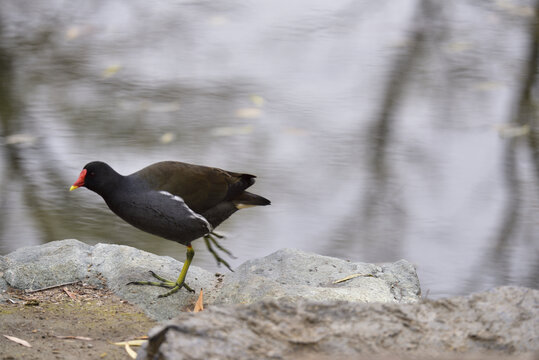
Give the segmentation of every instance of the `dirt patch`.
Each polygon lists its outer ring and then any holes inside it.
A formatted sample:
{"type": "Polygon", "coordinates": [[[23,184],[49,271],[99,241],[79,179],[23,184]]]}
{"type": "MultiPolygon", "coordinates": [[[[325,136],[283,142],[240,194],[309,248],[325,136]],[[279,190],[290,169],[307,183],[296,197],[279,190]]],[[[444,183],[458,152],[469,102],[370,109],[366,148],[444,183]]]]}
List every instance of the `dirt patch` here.
{"type": "Polygon", "coordinates": [[[0,305],[0,360],[13,359],[129,359],[125,348],[112,343],[131,340],[144,336],[156,323],[135,306],[121,299],[104,289],[98,289],[86,284],[77,283],[32,293],[13,290],[7,293],[8,301],[0,305]],[[32,347],[26,347],[9,340],[2,335],[12,336],[27,341],[32,347]]]}

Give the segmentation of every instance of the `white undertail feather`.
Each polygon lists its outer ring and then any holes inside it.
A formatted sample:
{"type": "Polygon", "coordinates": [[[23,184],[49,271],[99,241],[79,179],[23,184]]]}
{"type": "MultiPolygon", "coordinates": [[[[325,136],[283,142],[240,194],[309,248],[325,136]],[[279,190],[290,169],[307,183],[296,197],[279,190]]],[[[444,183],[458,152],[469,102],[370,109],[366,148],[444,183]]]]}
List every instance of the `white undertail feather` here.
{"type": "Polygon", "coordinates": [[[234,206],[238,209],[250,208],[251,207],[257,206],[258,205],[254,205],[246,204],[239,203],[234,206]]]}

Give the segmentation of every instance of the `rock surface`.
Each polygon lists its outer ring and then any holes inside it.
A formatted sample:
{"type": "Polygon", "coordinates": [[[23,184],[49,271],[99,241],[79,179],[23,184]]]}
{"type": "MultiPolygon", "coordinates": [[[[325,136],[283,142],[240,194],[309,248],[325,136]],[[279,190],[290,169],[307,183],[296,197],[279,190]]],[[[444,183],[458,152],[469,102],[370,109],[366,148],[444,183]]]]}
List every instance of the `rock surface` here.
{"type": "MultiPolygon", "coordinates": [[[[187,283],[194,289],[204,289],[206,304],[250,304],[261,300],[278,299],[288,302],[307,300],[319,301],[340,300],[363,302],[382,302],[397,303],[418,301],[420,294],[419,282],[413,265],[404,260],[389,264],[377,265],[351,262],[290,249],[284,249],[263,258],[246,262],[233,273],[218,277],[214,274],[192,265],[187,276],[187,283]],[[334,281],[351,275],[352,279],[335,284],[334,281]]],[[[121,297],[140,306],[149,316],[157,320],[171,319],[196,301],[198,295],[182,290],[172,296],[158,299],[158,295],[164,293],[167,289],[148,286],[127,286],[127,282],[139,280],[152,280],[147,271],[152,270],[164,277],[175,281],[183,263],[169,257],[162,257],[127,246],[100,244],[93,246],[71,239],[53,242],[38,246],[23,248],[0,258],[0,291],[8,285],[20,289],[37,289],[77,281],[108,287],[121,297]]]]}
{"type": "Polygon", "coordinates": [[[356,358],[370,354],[398,354],[398,357],[430,354],[434,356],[467,353],[488,355],[515,354],[539,350],[539,290],[513,287],[503,287],[487,292],[479,293],[469,296],[410,304],[382,303],[367,304],[338,302],[315,303],[309,302],[266,301],[245,306],[235,305],[214,307],[199,313],[183,313],[173,320],[152,330],[148,344],[140,350],[137,359],[260,359],[264,358],[281,359],[335,359],[356,358]]]}
{"type": "Polygon", "coordinates": [[[35,247],[23,248],[0,258],[0,296],[9,286],[21,289],[38,289],[78,281],[112,289],[120,297],[140,306],[150,317],[159,320],[177,318],[152,330],[149,343],[140,350],[139,358],[242,359],[274,358],[279,359],[340,359],[378,356],[420,358],[450,354],[451,358],[487,351],[489,358],[502,356],[527,355],[539,350],[539,291],[525,288],[504,287],[466,297],[458,297],[433,301],[419,301],[420,291],[419,282],[413,266],[404,260],[382,265],[358,263],[287,249],[280,250],[264,258],[248,261],[227,275],[218,276],[195,266],[191,267],[187,280],[194,289],[204,288],[205,304],[210,308],[198,314],[182,312],[187,306],[192,307],[198,295],[183,290],[167,298],[157,299],[166,289],[155,287],[126,285],[129,281],[150,279],[149,270],[171,279],[177,278],[181,263],[169,257],[161,257],[126,246],[100,244],[90,246],[76,240],[62,240],[35,247]]]}
{"type": "Polygon", "coordinates": [[[353,263],[345,260],[308,253],[292,249],[282,249],[266,257],[248,261],[238,267],[234,273],[227,274],[223,285],[216,295],[214,302],[218,303],[239,304],[247,304],[262,300],[270,300],[279,299],[290,302],[294,302],[304,299],[319,301],[340,300],[358,302],[414,302],[419,300],[420,292],[419,282],[414,266],[407,261],[401,260],[394,263],[378,265],[363,263],[353,263]],[[350,276],[352,278],[337,284],[333,282],[350,276]]]}

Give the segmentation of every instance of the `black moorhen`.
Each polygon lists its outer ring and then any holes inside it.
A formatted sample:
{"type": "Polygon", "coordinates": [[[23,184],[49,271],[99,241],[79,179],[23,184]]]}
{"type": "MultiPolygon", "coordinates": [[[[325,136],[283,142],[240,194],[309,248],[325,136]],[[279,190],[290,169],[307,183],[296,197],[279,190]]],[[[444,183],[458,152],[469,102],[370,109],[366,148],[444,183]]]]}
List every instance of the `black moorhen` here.
{"type": "Polygon", "coordinates": [[[203,236],[208,248],[218,262],[230,267],[212,248],[212,243],[221,250],[231,254],[219,245],[214,236],[223,238],[212,230],[238,210],[246,207],[270,205],[270,201],[261,196],[244,191],[256,182],[254,175],[231,172],[215,168],[172,161],[158,162],[127,176],[122,176],[104,162],[89,162],[83,169],[75,183],[71,186],[70,191],[83,186],[101,195],[110,209],[121,218],[130,224],[144,231],[187,246],[186,260],[176,282],[167,280],[150,271],[159,282],[142,281],[132,282],[128,284],[161,286],[172,289],[158,297],[166,297],[184,287],[189,291],[193,291],[184,281],[194,255],[191,242],[203,236]]]}

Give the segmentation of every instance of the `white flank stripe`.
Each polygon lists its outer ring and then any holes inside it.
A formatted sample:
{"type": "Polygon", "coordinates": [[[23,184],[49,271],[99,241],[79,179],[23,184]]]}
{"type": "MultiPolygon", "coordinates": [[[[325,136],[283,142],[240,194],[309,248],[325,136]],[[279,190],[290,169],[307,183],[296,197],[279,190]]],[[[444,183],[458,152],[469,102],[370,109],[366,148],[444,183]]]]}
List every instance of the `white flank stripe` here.
{"type": "Polygon", "coordinates": [[[212,225],[208,222],[206,218],[199,214],[194,212],[193,210],[189,208],[185,202],[180,196],[174,195],[166,191],[159,191],[159,193],[169,197],[173,200],[180,202],[189,212],[193,218],[196,218],[204,222],[208,230],[208,232],[212,232],[214,230],[213,229],[212,225]]]}

